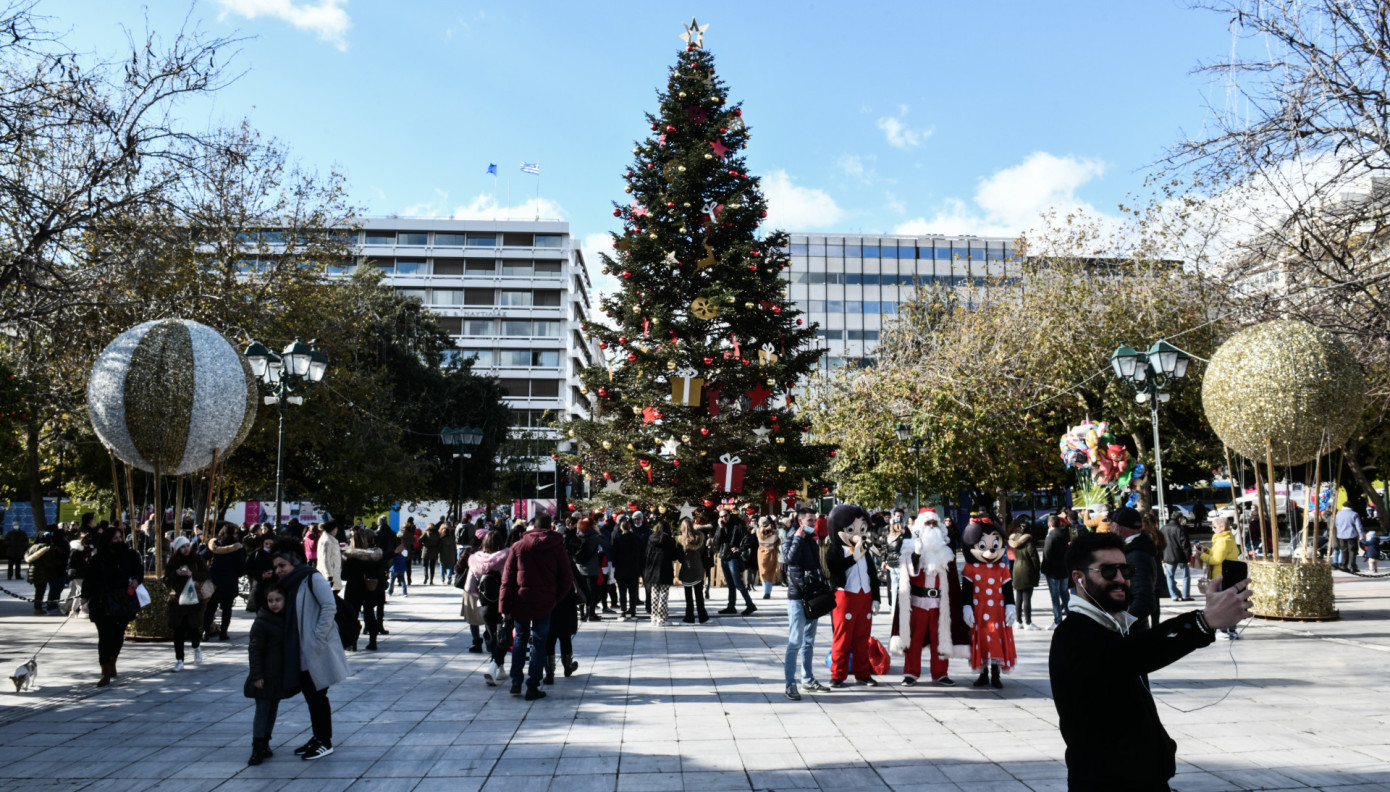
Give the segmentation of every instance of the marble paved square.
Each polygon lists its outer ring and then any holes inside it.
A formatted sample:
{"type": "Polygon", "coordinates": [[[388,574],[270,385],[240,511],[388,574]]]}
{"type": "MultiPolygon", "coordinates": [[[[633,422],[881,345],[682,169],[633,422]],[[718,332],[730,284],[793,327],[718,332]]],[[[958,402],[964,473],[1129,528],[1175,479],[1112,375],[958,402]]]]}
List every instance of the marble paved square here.
{"type": "MultiPolygon", "coordinates": [[[[470,654],[454,588],[419,586],[391,602],[380,652],[350,654],[354,676],[332,691],[336,753],[316,762],[302,762],[289,752],[308,737],[307,714],[300,698],[283,703],[273,743],[277,756],[258,767],[248,767],[252,705],[242,694],[249,614],[237,613],[230,642],[207,644],[205,662],[175,675],[169,645],[127,643],[117,685],[96,689],[95,630],[89,622],[29,616],[29,605],[0,594],[0,665],[7,675],[43,643],[38,690],[0,693],[0,791],[167,792],[266,790],[440,792],[629,792],[851,790],[910,792],[1065,790],[1063,750],[1046,676],[1047,631],[1018,631],[1019,663],[1001,691],[972,688],[969,670],[953,661],[958,688],[904,687],[891,671],[876,689],[856,687],[788,702],[781,693],[787,607],[779,588],[752,618],[722,617],[700,626],[605,622],[584,624],[575,640],[579,672],[549,688],[549,698],[529,704],[483,682],[483,655],[470,654]]],[[[1390,790],[1390,628],[1386,622],[1389,581],[1338,575],[1337,594],[1343,620],[1327,624],[1249,623],[1239,641],[1219,643],[1152,677],[1162,719],[1180,746],[1175,790],[1390,790]]],[[[1096,713],[1115,722],[1115,750],[1124,750],[1124,713],[1096,713]]],[[[821,628],[818,657],[829,651],[829,620],[821,628]]],[[[889,625],[881,616],[874,632],[886,645],[889,625]]],[[[1034,592],[1035,612],[1046,611],[1046,592],[1034,592]]]]}

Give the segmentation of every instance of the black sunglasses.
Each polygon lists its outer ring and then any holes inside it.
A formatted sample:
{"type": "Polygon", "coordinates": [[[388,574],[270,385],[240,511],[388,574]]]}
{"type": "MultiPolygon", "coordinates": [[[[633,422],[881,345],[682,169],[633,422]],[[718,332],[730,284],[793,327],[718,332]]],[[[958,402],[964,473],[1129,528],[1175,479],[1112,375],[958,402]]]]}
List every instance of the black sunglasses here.
{"type": "Polygon", "coordinates": [[[1102,578],[1107,581],[1113,581],[1118,574],[1123,576],[1125,580],[1132,580],[1135,567],[1129,564],[1103,564],[1098,567],[1089,567],[1090,570],[1099,572],[1102,578]]]}

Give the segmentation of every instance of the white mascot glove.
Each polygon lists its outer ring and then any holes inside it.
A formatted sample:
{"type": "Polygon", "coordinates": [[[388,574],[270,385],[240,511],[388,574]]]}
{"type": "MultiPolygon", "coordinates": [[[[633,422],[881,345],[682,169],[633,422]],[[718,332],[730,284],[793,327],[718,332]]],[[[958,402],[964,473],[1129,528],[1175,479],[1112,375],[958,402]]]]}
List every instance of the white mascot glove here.
{"type": "Polygon", "coordinates": [[[972,606],[963,606],[963,619],[968,628],[974,629],[975,625],[975,620],[972,606]]]}
{"type": "Polygon", "coordinates": [[[880,613],[881,607],[880,601],[876,600],[872,600],[871,614],[876,615],[880,613]]]}
{"type": "Polygon", "coordinates": [[[1005,620],[1006,626],[1013,626],[1017,620],[1017,613],[1015,605],[1006,605],[1005,620]]]}

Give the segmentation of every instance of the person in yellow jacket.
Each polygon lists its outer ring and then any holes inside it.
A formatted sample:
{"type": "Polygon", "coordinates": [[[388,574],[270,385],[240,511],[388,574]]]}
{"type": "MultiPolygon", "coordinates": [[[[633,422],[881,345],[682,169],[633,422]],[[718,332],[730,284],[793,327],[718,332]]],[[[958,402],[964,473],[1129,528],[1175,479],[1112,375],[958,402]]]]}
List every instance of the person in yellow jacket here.
{"type": "MultiPolygon", "coordinates": [[[[1203,548],[1201,544],[1196,545],[1200,553],[1200,559],[1207,566],[1208,580],[1221,576],[1224,561],[1239,559],[1238,545],[1232,527],[1232,518],[1227,517],[1217,521],[1210,550],[1203,548]]],[[[1217,638],[1230,639],[1239,638],[1238,634],[1233,627],[1217,631],[1217,638]]]]}

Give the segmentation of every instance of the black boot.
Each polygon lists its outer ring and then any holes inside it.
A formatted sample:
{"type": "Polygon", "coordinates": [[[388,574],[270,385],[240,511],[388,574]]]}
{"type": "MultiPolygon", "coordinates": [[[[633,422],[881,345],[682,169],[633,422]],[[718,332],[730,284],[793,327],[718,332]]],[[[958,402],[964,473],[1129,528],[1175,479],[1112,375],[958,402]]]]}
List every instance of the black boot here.
{"type": "Polygon", "coordinates": [[[369,640],[369,642],[366,647],[367,650],[375,651],[378,650],[377,641],[377,634],[371,634],[369,640]]]}
{"type": "Polygon", "coordinates": [[[987,667],[982,669],[979,676],[973,684],[976,687],[983,687],[989,685],[989,668],[987,667]]]}
{"type": "Polygon", "coordinates": [[[991,664],[990,669],[990,685],[996,689],[1002,689],[1003,686],[1000,677],[1000,670],[997,664],[991,664]]]}
{"type": "Polygon", "coordinates": [[[253,742],[253,748],[252,753],[248,761],[248,766],[255,766],[260,764],[266,759],[273,757],[273,753],[269,747],[268,740],[255,739],[253,742]]]}
{"type": "Polygon", "coordinates": [[[543,681],[545,685],[553,685],[555,677],[555,659],[554,655],[548,655],[546,661],[545,673],[544,676],[543,681]]]}
{"type": "Polygon", "coordinates": [[[570,677],[578,670],[579,666],[578,662],[574,660],[572,655],[562,655],[562,662],[565,677],[570,677]]]}

